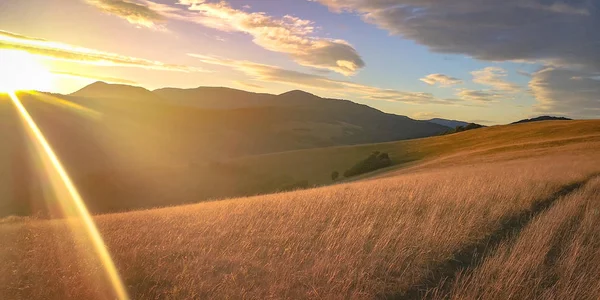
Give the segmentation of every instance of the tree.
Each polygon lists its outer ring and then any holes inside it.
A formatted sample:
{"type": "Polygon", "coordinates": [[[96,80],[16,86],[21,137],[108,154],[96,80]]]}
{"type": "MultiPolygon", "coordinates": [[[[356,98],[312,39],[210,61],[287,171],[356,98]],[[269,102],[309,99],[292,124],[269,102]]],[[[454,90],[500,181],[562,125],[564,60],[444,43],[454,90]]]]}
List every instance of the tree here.
{"type": "Polygon", "coordinates": [[[374,151],[369,157],[365,159],[360,161],[352,167],[344,172],[343,176],[349,177],[366,173],[393,165],[388,153],[382,153],[378,151],[374,151]]]}
{"type": "Polygon", "coordinates": [[[339,176],[339,172],[338,171],[334,171],[331,173],[331,177],[332,181],[336,181],[337,180],[339,176]]]}

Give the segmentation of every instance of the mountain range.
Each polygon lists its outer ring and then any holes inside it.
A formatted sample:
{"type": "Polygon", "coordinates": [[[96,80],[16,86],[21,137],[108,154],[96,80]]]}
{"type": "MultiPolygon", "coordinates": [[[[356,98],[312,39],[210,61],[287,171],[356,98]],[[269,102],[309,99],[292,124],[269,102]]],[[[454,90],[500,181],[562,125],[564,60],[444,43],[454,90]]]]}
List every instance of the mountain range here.
{"type": "Polygon", "coordinates": [[[137,111],[144,108],[146,117],[153,116],[153,120],[173,118],[166,127],[172,126],[175,132],[194,135],[185,139],[210,139],[215,149],[222,155],[228,154],[233,156],[266,153],[327,146],[383,142],[423,137],[440,134],[446,130],[443,126],[424,121],[413,120],[408,117],[385,113],[368,106],[344,100],[322,98],[306,92],[296,90],[278,95],[254,93],[225,88],[211,87],[201,87],[193,89],[182,89],[168,88],[151,91],[138,87],[109,84],[99,82],[90,85],[68,96],[69,100],[100,111],[110,110],[109,114],[114,114],[116,109],[125,111],[130,110],[137,111]],[[236,144],[236,150],[223,144],[236,144]]]}

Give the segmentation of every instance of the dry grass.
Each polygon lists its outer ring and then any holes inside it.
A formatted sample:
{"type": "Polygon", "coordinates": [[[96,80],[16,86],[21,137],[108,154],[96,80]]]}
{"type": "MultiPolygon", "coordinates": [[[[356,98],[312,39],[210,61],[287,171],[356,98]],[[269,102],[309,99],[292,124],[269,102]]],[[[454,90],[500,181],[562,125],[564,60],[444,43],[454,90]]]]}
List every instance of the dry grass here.
{"type": "Polygon", "coordinates": [[[466,271],[456,279],[449,294],[439,293],[436,298],[445,299],[449,298],[454,299],[600,299],[600,225],[600,178],[595,178],[583,188],[564,198],[546,212],[540,215],[519,234],[504,243],[477,268],[466,271]]]}
{"type": "Polygon", "coordinates": [[[226,162],[237,168],[255,170],[250,176],[259,176],[267,178],[275,176],[290,176],[296,179],[307,179],[312,184],[331,184],[330,173],[335,170],[342,172],[374,151],[388,152],[393,160],[397,167],[401,168],[418,163],[433,163],[436,168],[441,160],[446,164],[466,155],[471,156],[478,156],[487,158],[487,154],[500,153],[508,153],[532,156],[531,150],[540,151],[544,149],[549,149],[555,153],[556,147],[585,142],[600,142],[600,120],[579,120],[573,121],[536,122],[504,126],[496,126],[463,132],[450,135],[385,143],[351,146],[346,146],[292,151],[233,159],[226,162]]]}
{"type": "MultiPolygon", "coordinates": [[[[300,298],[369,298],[399,293],[424,280],[439,263],[451,259],[453,253],[477,241],[498,228],[503,217],[530,209],[535,202],[554,193],[566,184],[584,179],[599,169],[600,157],[588,156],[554,156],[450,168],[310,190],[155,210],[100,216],[97,221],[132,296],[137,299],[227,298],[231,299],[300,298]]],[[[0,265],[0,294],[19,299],[89,299],[106,295],[99,284],[100,269],[86,253],[91,252],[77,239],[71,238],[69,223],[62,221],[32,221],[1,226],[0,265]]]]}

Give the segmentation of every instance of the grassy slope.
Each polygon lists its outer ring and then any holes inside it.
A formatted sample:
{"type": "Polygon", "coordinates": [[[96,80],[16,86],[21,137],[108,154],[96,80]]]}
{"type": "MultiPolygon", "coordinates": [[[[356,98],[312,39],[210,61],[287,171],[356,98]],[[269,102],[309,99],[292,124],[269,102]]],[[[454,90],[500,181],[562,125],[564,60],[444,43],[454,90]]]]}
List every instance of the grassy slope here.
{"type": "Polygon", "coordinates": [[[529,299],[537,298],[552,299],[600,299],[600,237],[598,230],[600,223],[600,178],[595,178],[578,191],[560,200],[560,202],[533,220],[521,233],[502,244],[485,259],[481,265],[460,275],[453,283],[452,289],[447,293],[439,292],[432,298],[445,299],[529,299]]]}
{"type": "MultiPolygon", "coordinates": [[[[430,162],[424,166],[415,166],[412,171],[381,179],[363,181],[309,190],[145,211],[99,216],[97,221],[131,295],[138,299],[161,298],[327,298],[372,298],[376,296],[399,295],[424,282],[439,264],[452,259],[453,254],[478,241],[501,227],[505,218],[531,209],[535,203],[554,194],[567,184],[583,180],[600,171],[598,122],[557,123],[553,122],[484,129],[450,136],[406,142],[350,148],[322,149],[315,153],[353,153],[357,156],[376,150],[413,155],[430,162]],[[440,167],[442,152],[451,155],[449,164],[440,167]],[[421,145],[424,154],[418,155],[416,145],[421,145]]],[[[105,298],[108,292],[103,287],[100,269],[77,230],[72,231],[66,221],[28,221],[0,225],[0,294],[16,298],[105,298]]]]}
{"type": "Polygon", "coordinates": [[[239,168],[253,170],[253,176],[261,176],[265,178],[285,175],[298,179],[307,179],[312,184],[320,185],[331,183],[330,173],[336,170],[341,173],[374,151],[388,152],[397,168],[401,168],[417,164],[432,162],[439,163],[445,160],[451,160],[459,156],[478,154],[502,153],[522,150],[527,148],[538,149],[550,148],[580,141],[600,141],[600,121],[566,121],[556,122],[550,121],[504,126],[497,126],[468,131],[450,135],[394,142],[353,146],[333,147],[286,152],[242,158],[228,161],[229,164],[239,168]]]}

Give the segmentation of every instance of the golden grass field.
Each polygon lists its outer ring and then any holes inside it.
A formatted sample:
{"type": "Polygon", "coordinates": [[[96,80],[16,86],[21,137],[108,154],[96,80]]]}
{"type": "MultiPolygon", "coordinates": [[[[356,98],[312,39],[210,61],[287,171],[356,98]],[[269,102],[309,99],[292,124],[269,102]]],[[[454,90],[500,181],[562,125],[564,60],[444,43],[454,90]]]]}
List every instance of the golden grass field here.
{"type": "Polygon", "coordinates": [[[598,229],[600,225],[600,178],[596,177],[588,182],[583,188],[559,200],[553,207],[539,215],[518,235],[503,243],[484,260],[482,264],[468,273],[460,274],[449,291],[435,295],[438,299],[479,299],[483,298],[514,299],[530,299],[534,298],[555,299],[600,299],[600,233],[598,229]]]}
{"type": "MultiPolygon", "coordinates": [[[[407,299],[430,298],[479,299],[599,299],[600,292],[600,237],[598,233],[600,201],[600,121],[565,121],[493,127],[433,138],[373,145],[322,149],[283,153],[282,163],[294,161],[289,155],[309,154],[325,160],[326,154],[355,155],[377,150],[388,152],[394,157],[407,156],[412,162],[358,181],[299,191],[116,214],[99,215],[95,219],[131,298],[136,299],[407,299]]],[[[7,299],[109,299],[113,296],[107,286],[102,270],[74,220],[17,220],[0,222],[0,295],[7,299]]],[[[299,167],[298,172],[310,172],[299,167]]]]}

